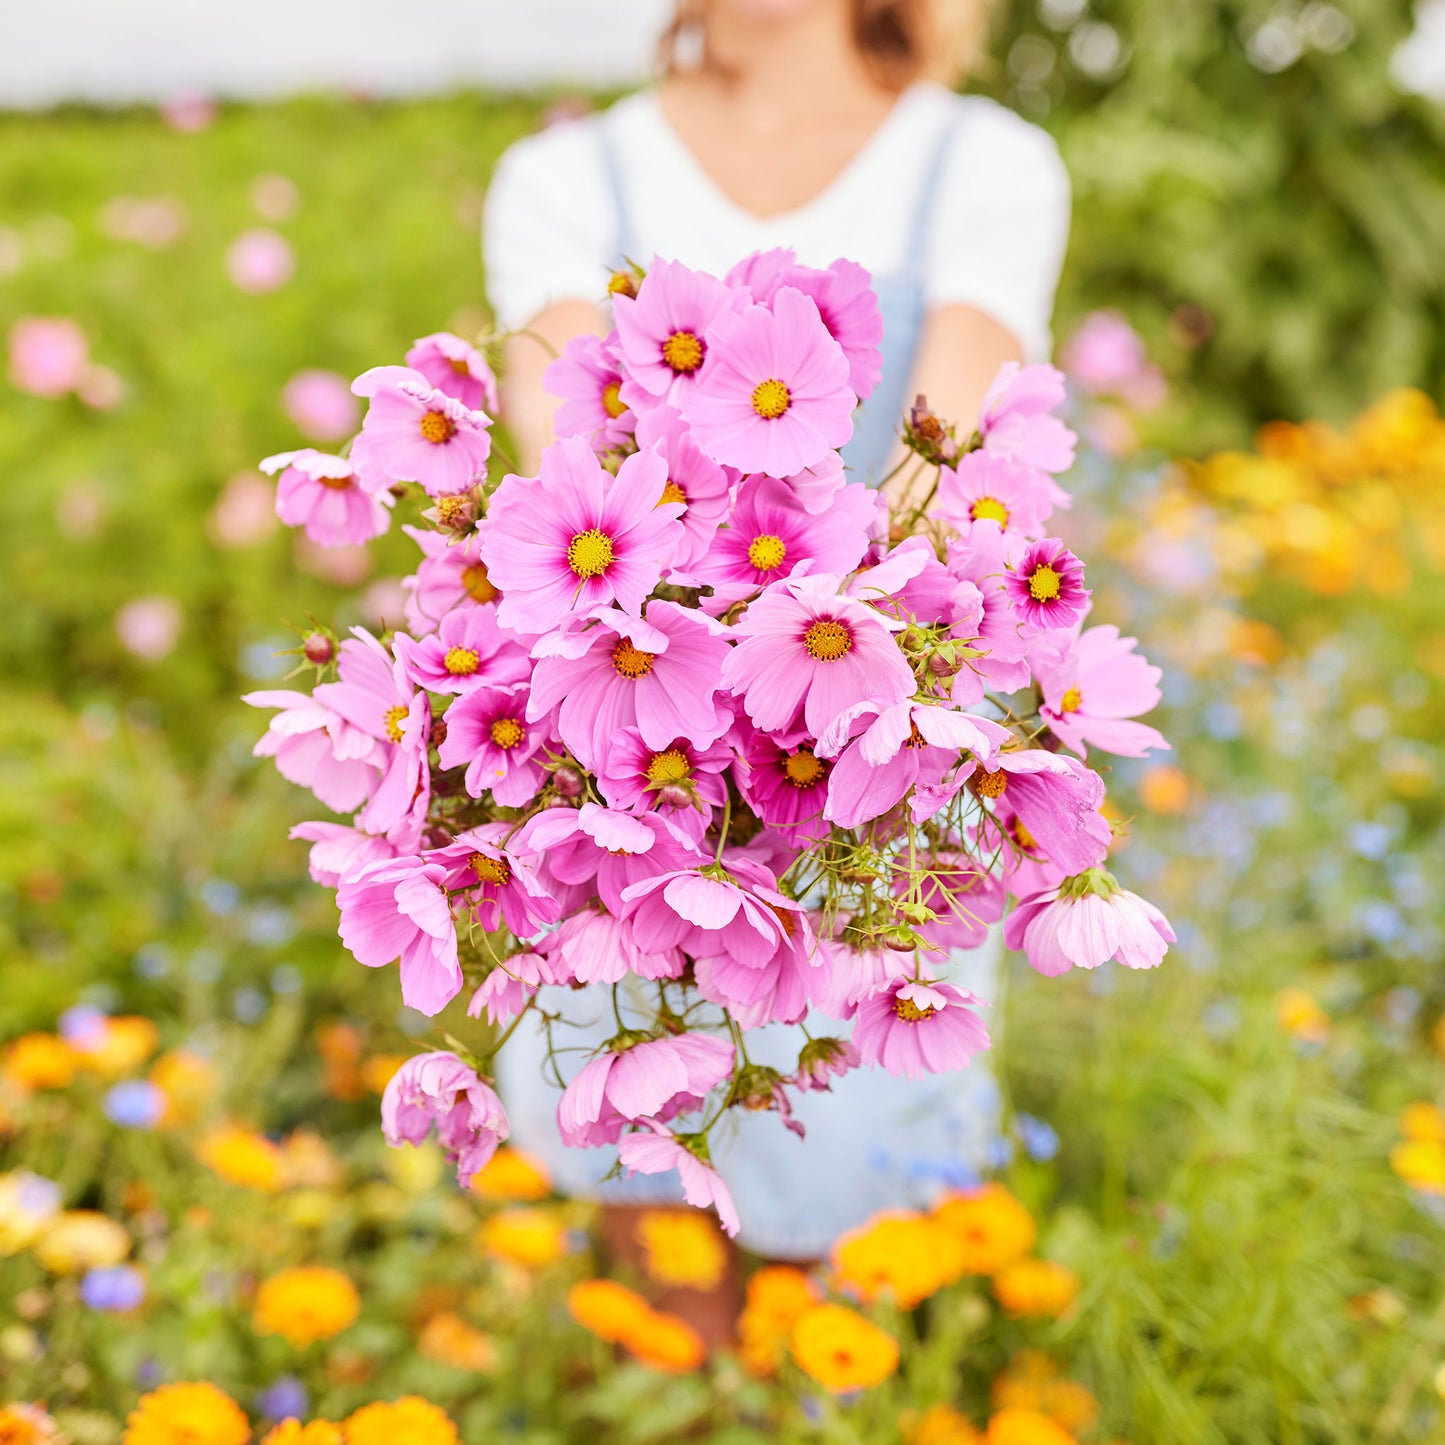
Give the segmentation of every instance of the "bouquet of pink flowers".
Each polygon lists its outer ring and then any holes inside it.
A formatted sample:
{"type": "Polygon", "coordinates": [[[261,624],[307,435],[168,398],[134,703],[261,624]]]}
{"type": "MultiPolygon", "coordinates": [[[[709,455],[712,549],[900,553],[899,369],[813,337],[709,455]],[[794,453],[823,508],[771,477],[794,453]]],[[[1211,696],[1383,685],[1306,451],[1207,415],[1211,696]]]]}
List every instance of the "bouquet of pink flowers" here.
{"type": "Polygon", "coordinates": [[[663,260],[612,278],[613,333],[574,340],[548,371],[559,432],[534,477],[490,475],[495,376],[481,351],[441,333],[354,383],[370,409],[346,457],[299,451],[274,457],[280,516],[323,546],[363,542],[385,530],[394,504],[418,489],[428,498],[403,631],[306,638],[304,656],[322,674],[314,690],[253,692],[247,701],[278,710],[256,750],[347,821],[302,823],[313,879],[337,890],[342,941],[362,965],[398,965],[404,1003],[434,1016],[465,990],[468,1015],[489,1020],[488,1045],[418,1055],[391,1080],[381,1107],[388,1140],[419,1142],[435,1127],[466,1184],[509,1131],[487,1067],[524,1017],[547,1033],[566,1144],[615,1146],[626,1171],[679,1171],[686,1198],[738,1223],[707,1143],[729,1108],[790,1110],[790,1095],[861,1067],[910,1076],[961,1068],[990,1042],[977,997],[948,982],[951,955],[980,945],[1014,899],[1003,933],[1038,971],[1158,964],[1174,936],[1161,913],[1110,876],[1104,780],[1083,761],[1088,747],[1132,757],[1167,744],[1137,717],[1159,701],[1158,674],[1112,626],[1088,626],[1083,564],[1050,530],[1076,439],[1054,412],[1065,397],[1061,374],[1047,366],[1004,367],[966,433],[916,405],[902,421],[899,472],[919,501],[889,509],[885,493],[849,479],[839,452],[879,374],[880,315],[867,272],[845,260],[818,271],[782,251],[754,255],[721,280],[663,260]],[[559,986],[609,993],[617,1026],[568,1082],[556,1066],[571,1027],[559,986]],[[807,1020],[791,1072],[749,1062],[750,1031],[807,1020]]]}

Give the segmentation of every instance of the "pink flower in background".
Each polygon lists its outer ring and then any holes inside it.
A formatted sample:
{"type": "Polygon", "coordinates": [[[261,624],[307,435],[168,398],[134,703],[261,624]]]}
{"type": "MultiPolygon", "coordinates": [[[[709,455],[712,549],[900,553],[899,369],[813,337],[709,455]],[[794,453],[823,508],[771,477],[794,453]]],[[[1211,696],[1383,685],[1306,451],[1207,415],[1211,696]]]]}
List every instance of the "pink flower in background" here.
{"type": "Polygon", "coordinates": [[[122,195],[111,199],[102,207],[99,217],[100,228],[113,239],[131,242],[156,251],[164,250],[175,244],[185,232],[189,219],[185,206],[178,198],[167,196],[140,198],[122,195]]]}
{"type": "Polygon", "coordinates": [[[158,107],[161,117],[169,127],[176,131],[194,133],[206,130],[213,124],[217,113],[217,106],[214,100],[198,92],[180,92],[164,101],[158,107]]]}
{"type": "Polygon", "coordinates": [[[568,917],[537,946],[546,952],[561,982],[611,985],[625,980],[629,975],[652,980],[680,978],[687,963],[682,951],[676,948],[653,952],[640,947],[631,920],[615,916],[599,903],[582,907],[568,917]]]}
{"type": "Polygon", "coordinates": [[[1152,749],[1168,749],[1169,744],[1157,730],[1131,719],[1154,708],[1160,700],[1160,670],[1134,651],[1138,639],[1122,637],[1117,627],[1106,625],[1085,629],[1053,648],[1040,648],[1033,660],[1033,670],[1043,692],[1042,715],[1061,742],[1082,755],[1088,744],[1118,756],[1143,757],[1152,749]]]}
{"type": "Polygon", "coordinates": [[[399,960],[403,1003],[431,1017],[440,1012],[462,988],[463,978],[458,961],[456,928],[446,890],[446,868],[413,855],[366,864],[342,877],[336,897],[340,911],[339,933],[344,946],[366,967],[383,967],[399,960]]]}
{"type": "Polygon", "coordinates": [[[988,1029],[975,1010],[982,1000],[949,984],[931,980],[898,979],[859,1003],[852,1039],[864,1065],[876,1065],[893,1074],[918,1079],[927,1074],[953,1071],[968,1066],[974,1054],[990,1049],[988,1029]]]}
{"type": "Polygon", "coordinates": [[[706,553],[727,511],[732,488],[726,473],[698,447],[680,413],[671,406],[658,406],[643,414],[637,421],[636,438],[639,448],[656,450],[665,459],[667,480],[660,500],[681,503],[682,545],[670,560],[674,571],[683,572],[706,553]]]}
{"type": "Polygon", "coordinates": [[[940,469],[936,514],[968,538],[973,525],[988,524],[1026,536],[1037,536],[1055,506],[1040,472],[1009,458],[980,449],[963,455],[954,466],[940,469]]]}
{"type": "Polygon", "coordinates": [[[367,489],[379,492],[398,482],[418,482],[433,498],[464,492],[483,477],[491,446],[489,416],[473,410],[433,386],[420,373],[408,367],[382,366],[366,371],[352,383],[352,391],[370,402],[360,435],[352,448],[352,457],[367,489]]]}
{"type": "Polygon", "coordinates": [[[547,726],[526,720],[527,687],[482,685],[457,700],[445,713],[446,733],[438,753],[443,769],[466,765],[465,786],[470,795],[478,798],[488,791],[502,806],[519,807],[528,804],[540,790],[546,775],[533,758],[546,742],[547,726]]]}
{"type": "Polygon", "coordinates": [[[1114,310],[1098,310],[1087,316],[1061,350],[1061,364],[1071,380],[1086,393],[1118,397],[1137,410],[1149,410],[1161,404],[1167,394],[1167,385],[1157,367],[1150,362],[1144,342],[1122,313],[1114,310]]]}
{"type": "Polygon", "coordinates": [[[359,402],[342,376],[332,371],[310,369],[299,372],[286,383],[282,393],[282,405],[289,418],[303,435],[314,441],[337,442],[351,436],[357,429],[361,413],[359,402]]]}
{"type": "Polygon", "coordinates": [[[288,834],[291,839],[304,840],[313,843],[309,853],[309,872],[314,882],[326,887],[337,888],[342,877],[370,863],[396,856],[396,849],[384,838],[369,834],[347,825],[324,821],[312,821],[295,825],[288,834]]]}
{"type": "Polygon", "coordinates": [[[627,365],[630,381],[624,385],[622,399],[635,408],[661,401],[679,402],[679,398],[694,385],[707,359],[711,339],[708,334],[714,323],[734,306],[734,298],[727,286],[716,278],[690,269],[681,263],[654,258],[635,298],[618,295],[612,300],[618,350],[627,365]]]}
{"type": "Polygon", "coordinates": [[[292,218],[300,206],[300,192],[294,182],[287,176],[277,173],[265,173],[256,177],[249,188],[249,197],[252,207],[262,219],[272,223],[281,223],[292,218]]]}
{"type": "Polygon", "coordinates": [[[294,276],[296,264],[291,246],[281,234],[265,228],[255,228],[244,232],[232,244],[226,254],[227,275],[237,288],[251,295],[271,293],[284,285],[294,276]]]}
{"type": "Polygon", "coordinates": [[[94,410],[104,411],[112,409],[125,399],[126,391],[125,383],[113,369],[102,365],[92,364],[85,368],[76,387],[76,396],[87,406],[94,410]]]}
{"type": "Polygon", "coordinates": [[[389,527],[392,498],[388,492],[375,496],[363,490],[349,460],[306,448],[265,458],[260,465],[262,471],[273,475],[280,471],[274,499],[274,512],[287,526],[300,526],[311,541],[322,547],[361,545],[384,533],[389,527]]]}
{"type": "Polygon", "coordinates": [[[135,599],[123,606],[116,615],[115,624],[117,634],[123,646],[133,655],[145,661],[159,661],[173,650],[179,638],[183,624],[183,615],[177,603],[168,597],[150,596],[135,599]]]}
{"type": "Polygon", "coordinates": [[[467,1012],[469,1017],[481,1017],[484,1013],[491,1025],[504,1025],[519,1014],[540,987],[564,982],[556,974],[549,960],[538,952],[524,951],[510,956],[493,967],[468,1003],[467,1012]]]}
{"type": "Polygon", "coordinates": [[[653,1174],[675,1170],[680,1174],[685,1202],[700,1208],[713,1207],[725,1232],[731,1237],[736,1235],[740,1227],[740,1220],[729,1190],[720,1175],[661,1125],[650,1123],[650,1132],[638,1130],[621,1139],[618,1146],[620,1161],[630,1172],[653,1174]]]}
{"type": "Polygon", "coordinates": [[[380,776],[386,755],[369,734],[355,727],[309,694],[287,689],[253,691],[241,699],[250,706],[280,710],[252,751],[256,757],[273,756],[279,773],[289,781],[311,790],[321,802],[336,812],[353,812],[365,804],[380,776]]]}
{"type": "Polygon", "coordinates": [[[382,631],[390,630],[404,613],[408,598],[399,578],[378,578],[370,583],[357,599],[357,605],[364,619],[382,631]]]}
{"type": "Polygon", "coordinates": [[[746,471],[785,477],[813,466],[850,439],[856,397],[848,385],[849,361],[823,324],[814,301],[792,287],[782,287],[770,308],[753,305],[718,320],[709,334],[710,357],[695,386],[678,402],[700,445],[719,462],[746,471]]]}
{"type": "Polygon", "coordinates": [[[256,472],[241,472],[229,479],[207,518],[207,533],[217,546],[233,549],[254,545],[263,541],[276,530],[277,512],[273,487],[256,472]]]}
{"type": "Polygon", "coordinates": [[[775,586],[752,604],[734,631],[740,640],[723,662],[723,685],[741,699],[746,712],[758,728],[773,732],[795,728],[801,718],[810,733],[818,737],[842,712],[859,703],[872,702],[885,707],[901,701],[915,690],[913,674],[887,625],[873,608],[836,594],[837,578],[807,577],[775,586]]]}
{"type": "Polygon", "coordinates": [[[84,332],[73,319],[60,317],[23,317],[12,326],[8,339],[10,380],[17,389],[38,397],[56,399],[76,389],[85,375],[89,362],[89,346],[84,332]]]}
{"type": "Polygon", "coordinates": [[[424,555],[414,574],[403,581],[408,597],[406,609],[407,626],[417,635],[433,631],[449,610],[474,604],[485,605],[499,599],[500,591],[491,581],[480,555],[480,535],[474,534],[457,541],[442,533],[403,525],[402,530],[418,544],[424,555]]]}
{"type": "Polygon", "coordinates": [[[1050,860],[1070,873],[1079,873],[1102,863],[1113,834],[1099,810],[1104,798],[1104,785],[1099,776],[1074,758],[1037,749],[999,753],[990,764],[978,764],[962,775],[978,798],[993,801],[1004,797],[1020,824],[1050,860]]]}
{"type": "Polygon", "coordinates": [[[1060,886],[1020,901],[1005,923],[1005,944],[1011,949],[1024,951],[1032,968],[1047,976],[1058,976],[1072,967],[1092,969],[1112,960],[1134,969],[1157,967],[1176,935],[1161,911],[1138,895],[1119,888],[1112,876],[1099,870],[1096,874],[1067,879],[1060,886]]]}
{"type": "Polygon", "coordinates": [[[1005,588],[1016,612],[1027,624],[1045,631],[1071,627],[1085,615],[1090,594],[1083,584],[1084,569],[1077,557],[1056,538],[1046,538],[1029,546],[1005,577],[1005,588]]]}
{"type": "Polygon", "coordinates": [[[529,716],[536,719],[556,710],[556,730],[583,765],[595,769],[606,755],[611,739],[623,728],[636,726],[647,745],[661,749],[681,735],[703,749],[724,735],[732,721],[732,712],[717,694],[730,648],[721,626],[700,613],[673,602],[653,600],[647,606],[645,618],[631,617],[615,609],[601,612],[590,629],[549,635],[536,645],[529,716]]]}
{"type": "Polygon", "coordinates": [[[533,634],[545,633],[571,617],[611,604],[636,614],[681,540],[680,504],[659,502],[666,482],[666,464],[656,452],[640,452],[626,458],[615,477],[604,471],[591,449],[578,437],[556,442],[544,451],[538,480],[508,475],[492,497],[480,552],[491,579],[503,592],[499,616],[506,627],[533,634]]]}
{"type": "MultiPolygon", "coordinates": [[[[1063,373],[1048,365],[1021,366],[1017,361],[1003,364],[982,402],[979,426],[986,450],[1048,473],[1060,473],[1073,465],[1076,435],[1051,412],[1065,401],[1066,389],[1063,373]]],[[[1050,493],[1056,505],[1068,506],[1068,497],[1051,486],[1050,493]]]]}
{"type": "Polygon", "coordinates": [[[525,650],[499,626],[495,607],[457,609],[444,616],[437,631],[418,641],[399,633],[393,647],[410,680],[417,686],[438,694],[464,694],[485,683],[500,686],[526,682],[532,669],[525,650]]]}
{"type": "Polygon", "coordinates": [[[570,340],[560,356],[546,368],[543,378],[544,390],[561,400],[553,419],[554,433],[558,438],[579,437],[598,450],[618,445],[633,433],[638,417],[621,398],[622,373],[610,340],[586,333],[570,340]]]}
{"type": "Polygon", "coordinates": [[[389,1081],[384,1092],[381,1107],[383,1134],[392,1146],[424,1143],[434,1126],[448,1157],[456,1164],[458,1184],[465,1189],[492,1158],[500,1142],[509,1136],[507,1115],[498,1096],[472,1069],[453,1053],[438,1051],[409,1058],[389,1081]]]}
{"type": "Polygon", "coordinates": [[[587,1063],[567,1087],[558,1106],[558,1125],[565,1141],[614,1142],[628,1121],[643,1119],[669,1119],[698,1107],[710,1091],[732,1076],[735,1055],[732,1041],[713,1035],[691,1032],[606,1051],[587,1063]]]}
{"type": "Polygon", "coordinates": [[[406,354],[406,365],[419,372],[437,389],[455,398],[472,411],[497,412],[499,405],[496,378],[488,362],[481,352],[460,337],[448,332],[438,332],[418,339],[406,354]]]}

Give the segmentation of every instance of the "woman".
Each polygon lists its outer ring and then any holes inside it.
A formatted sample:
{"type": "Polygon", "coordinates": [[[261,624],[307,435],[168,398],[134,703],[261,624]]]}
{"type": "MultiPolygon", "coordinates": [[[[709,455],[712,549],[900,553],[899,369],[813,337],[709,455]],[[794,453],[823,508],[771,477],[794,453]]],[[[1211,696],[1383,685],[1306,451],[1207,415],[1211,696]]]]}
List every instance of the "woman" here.
{"type": "MultiPolygon", "coordinates": [[[[1047,135],[989,101],[948,91],[977,14],[970,0],[697,0],[683,5],[664,41],[665,80],[593,117],[527,138],[502,157],[488,198],[485,239],[490,297],[500,325],[510,331],[503,411],[529,471],[548,440],[551,408],[541,374],[570,337],[611,326],[595,299],[624,256],[646,264],[655,253],[720,275],[749,252],[785,245],[812,266],[846,255],[872,272],[884,314],[883,379],[859,415],[844,459],[855,474],[876,485],[892,470],[900,410],[921,391],[935,412],[967,426],[1001,363],[1047,357],[1050,313],[1068,227],[1068,183],[1047,135]]],[[[745,1115],[713,1153],[739,1204],[747,1246],[775,1258],[810,1259],[879,1208],[916,1203],[984,1167],[996,1127],[996,1093],[985,1067],[916,1085],[871,1071],[856,1071],[796,1105],[808,1137],[800,1144],[774,1115],[745,1115]]],[[[503,1085],[517,1141],[550,1159],[562,1188],[587,1193],[598,1188],[598,1151],[562,1150],[552,1120],[556,1091],[542,1083],[543,1043],[519,1034],[502,1056],[503,1085]]],[[[997,997],[997,939],[956,961],[955,980],[985,997],[997,997]]],[[[797,1031],[771,1027],[753,1060],[791,1069],[797,1058],[797,1031]]],[[[608,1201],[677,1197],[667,1180],[640,1178],[600,1189],[608,1201]]],[[[598,1043],[611,1032],[610,1020],[594,1021],[598,1043]]],[[[576,1001],[543,1000],[576,1016],[576,1001]]],[[[567,1076],[581,1064],[574,1054],[560,1061],[567,1076]]]]}

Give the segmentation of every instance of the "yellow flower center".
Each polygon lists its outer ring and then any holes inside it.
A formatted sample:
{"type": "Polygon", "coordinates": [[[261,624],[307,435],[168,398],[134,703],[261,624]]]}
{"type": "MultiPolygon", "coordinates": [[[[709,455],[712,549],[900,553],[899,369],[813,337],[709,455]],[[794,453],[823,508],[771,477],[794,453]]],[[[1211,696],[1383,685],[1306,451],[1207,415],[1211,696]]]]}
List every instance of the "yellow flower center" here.
{"type": "Polygon", "coordinates": [[[1040,602],[1056,600],[1061,594],[1061,577],[1048,563],[1038,565],[1029,578],[1029,591],[1033,600],[1040,602]]]}
{"type": "Polygon", "coordinates": [[[448,528],[458,525],[468,513],[470,498],[465,494],[446,496],[438,499],[436,505],[437,519],[440,526],[448,528]]]}
{"type": "Polygon", "coordinates": [[[325,488],[341,491],[348,490],[352,486],[355,479],[354,474],[348,474],[343,477],[321,477],[317,479],[325,488]]]}
{"type": "Polygon", "coordinates": [[[904,746],[913,749],[920,749],[928,745],[926,740],[920,732],[915,721],[910,727],[910,735],[904,741],[904,746]]]}
{"type": "Polygon", "coordinates": [[[913,1024],[926,1019],[938,1010],[930,1006],[920,1006],[911,1000],[896,995],[893,1004],[893,1010],[897,1018],[904,1022],[913,1024]]]}
{"type": "Polygon", "coordinates": [[[674,373],[690,374],[699,368],[704,358],[704,344],[694,333],[686,331],[675,331],[667,337],[662,346],[662,356],[664,361],[674,373]]]}
{"type": "Polygon", "coordinates": [[[403,726],[409,714],[409,708],[402,706],[395,706],[385,713],[383,721],[388,736],[393,743],[400,744],[403,740],[403,726]]]}
{"type": "Polygon", "coordinates": [[[796,788],[801,789],[809,787],[817,783],[826,772],[826,765],[815,757],[811,749],[806,746],[787,756],[784,762],[784,771],[789,782],[796,788]]]}
{"type": "Polygon", "coordinates": [[[996,798],[1003,794],[1007,785],[1007,775],[1003,770],[991,771],[979,769],[970,780],[970,784],[976,795],[982,798],[996,798]]]}
{"type": "Polygon", "coordinates": [[[751,404],[755,412],[764,419],[771,420],[780,417],[789,409],[791,398],[788,387],[781,381],[775,378],[770,378],[758,383],[751,396],[751,404]]]}
{"type": "Polygon", "coordinates": [[[989,496],[978,498],[969,511],[973,520],[994,520],[1004,527],[1008,526],[1009,510],[998,500],[989,496]]]}
{"type": "Polygon", "coordinates": [[[468,596],[478,603],[484,603],[494,600],[500,596],[500,592],[490,581],[486,567],[481,562],[463,568],[461,576],[462,585],[468,596]]]}
{"type": "Polygon", "coordinates": [[[614,560],[613,543],[610,537],[595,528],[573,536],[567,552],[567,562],[573,573],[584,580],[603,575],[614,560]]]}
{"type": "Polygon", "coordinates": [[[420,435],[431,444],[438,445],[448,442],[456,432],[455,424],[443,411],[429,410],[422,416],[420,424],[420,435]]]}
{"type": "Polygon", "coordinates": [[[637,649],[629,639],[621,637],[612,650],[612,661],[615,671],[622,676],[635,680],[648,675],[652,668],[655,654],[637,649]]]}
{"type": "Polygon", "coordinates": [[[815,623],[808,628],[803,637],[805,648],[811,657],[820,661],[830,661],[839,659],[852,649],[853,640],[848,629],[835,620],[822,620],[815,623]]]}
{"type": "Polygon", "coordinates": [[[523,740],[524,732],[518,721],[512,718],[498,718],[490,724],[489,732],[492,742],[497,746],[508,751],[516,746],[523,740]]]}
{"type": "Polygon", "coordinates": [[[473,649],[461,647],[452,647],[444,654],[444,665],[447,672],[454,676],[470,676],[476,672],[479,665],[479,654],[473,649]]]}
{"type": "Polygon", "coordinates": [[[468,376],[470,373],[469,363],[464,359],[460,358],[448,358],[448,364],[453,373],[459,376],[468,376]]]}
{"type": "Polygon", "coordinates": [[[1060,703],[1060,712],[1066,714],[1078,711],[1082,705],[1082,694],[1077,685],[1070,687],[1063,696],[1060,703]]]}
{"type": "Polygon", "coordinates": [[[480,883],[504,885],[511,881],[512,874],[508,865],[503,861],[494,859],[479,853],[473,853],[468,860],[469,865],[480,883]]]}
{"type": "Polygon", "coordinates": [[[659,501],[658,505],[670,503],[681,503],[685,505],[688,500],[685,492],[676,482],[669,478],[666,483],[659,501]]]}
{"type": "Polygon", "coordinates": [[[669,749],[652,755],[646,767],[646,776],[651,784],[664,784],[682,781],[690,776],[690,766],[686,755],[679,749],[669,749]]]}
{"type": "Polygon", "coordinates": [[[754,538],[748,549],[748,560],[756,570],[770,571],[782,566],[787,554],[786,544],[774,534],[763,534],[754,538]]]}
{"type": "Polygon", "coordinates": [[[615,419],[623,415],[629,409],[620,399],[620,383],[614,381],[605,385],[602,392],[602,406],[610,418],[615,419]]]}

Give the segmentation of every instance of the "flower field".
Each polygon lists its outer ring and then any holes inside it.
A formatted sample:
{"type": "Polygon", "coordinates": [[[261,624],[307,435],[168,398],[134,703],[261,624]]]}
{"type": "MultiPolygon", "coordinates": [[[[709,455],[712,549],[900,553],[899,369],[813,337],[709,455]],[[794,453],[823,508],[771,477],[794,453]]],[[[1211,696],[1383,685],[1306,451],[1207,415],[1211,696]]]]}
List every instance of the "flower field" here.
{"type": "Polygon", "coordinates": [[[1131,316],[1134,279],[1099,261],[1110,237],[1080,221],[1063,327],[1071,423],[1084,438],[1064,540],[1089,560],[1095,610],[1164,669],[1164,704],[1148,717],[1175,749],[1109,766],[1117,865],[1170,916],[1179,938],[1161,969],[1039,977],[1020,965],[993,1017],[1004,1119],[987,1180],[926,1157],[906,1164],[949,1185],[936,1209],[877,1218],[809,1270],[757,1263],[737,1281],[707,1215],[639,1210],[626,1239],[604,1236],[590,1205],[558,1196],[538,1161],[505,1146],[464,1191],[436,1144],[388,1149],[376,1127],[382,1091],[405,1057],[477,1028],[458,1003],[434,1021],[406,1008],[342,950],[332,896],[306,881],[303,844],[279,842],[305,807],[251,748],[259,728],[241,693],[284,686],[314,621],[341,626],[397,617],[415,548],[402,535],[325,551],[281,527],[257,460],[290,436],[332,446],[360,422],[349,378],[444,326],[469,337],[484,327],[476,231],[490,162],[538,119],[534,104],[456,99],[388,107],[316,100],[171,119],[145,113],[0,121],[0,311],[10,374],[0,385],[0,587],[8,600],[0,738],[0,1443],[193,1445],[714,1440],[1020,1445],[1445,1440],[1445,945],[1440,737],[1445,719],[1445,423],[1424,393],[1364,386],[1324,422],[1259,416],[1228,360],[1146,310],[1154,367],[1105,304],[1131,316]],[[711,1349],[693,1328],[700,1297],[742,1297],[737,1341],[711,1349]]]}

